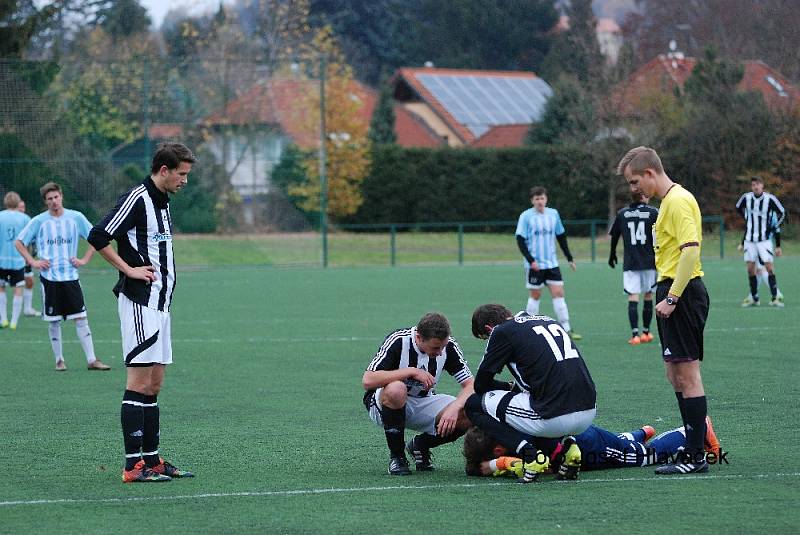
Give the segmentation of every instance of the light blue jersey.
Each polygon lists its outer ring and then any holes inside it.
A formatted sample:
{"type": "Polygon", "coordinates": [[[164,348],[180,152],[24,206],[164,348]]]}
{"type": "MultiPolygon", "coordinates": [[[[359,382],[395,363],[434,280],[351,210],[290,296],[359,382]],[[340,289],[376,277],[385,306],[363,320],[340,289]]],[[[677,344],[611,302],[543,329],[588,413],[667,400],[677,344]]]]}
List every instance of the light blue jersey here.
{"type": "Polygon", "coordinates": [[[84,215],[78,211],[65,209],[63,215],[55,218],[46,211],[34,217],[25,227],[17,238],[27,246],[35,239],[39,259],[50,261],[50,269],[41,271],[41,276],[50,281],[60,282],[78,280],[78,271],[70,262],[70,258],[77,257],[79,237],[87,238],[92,226],[84,215]]]}
{"type": "Polygon", "coordinates": [[[31,219],[25,214],[16,210],[7,210],[0,211],[0,269],[13,270],[18,270],[24,268],[25,264],[24,258],[20,254],[15,247],[15,242],[18,235],[31,219]]]}
{"type": "MultiPolygon", "coordinates": [[[[536,261],[540,269],[549,269],[558,267],[555,236],[565,232],[558,210],[545,207],[544,212],[540,213],[532,207],[521,213],[516,230],[516,235],[524,238],[529,251],[536,261]]],[[[526,260],[523,265],[528,265],[526,260]]]]}

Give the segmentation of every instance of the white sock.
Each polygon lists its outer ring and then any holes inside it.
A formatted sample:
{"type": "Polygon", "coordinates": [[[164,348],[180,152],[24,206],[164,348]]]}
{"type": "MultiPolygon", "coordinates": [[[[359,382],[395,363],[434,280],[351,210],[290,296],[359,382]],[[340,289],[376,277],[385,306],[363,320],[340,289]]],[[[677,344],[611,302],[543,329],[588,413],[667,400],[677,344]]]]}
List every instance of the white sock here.
{"type": "Polygon", "coordinates": [[[769,288],[769,276],[768,271],[764,270],[758,274],[759,279],[762,284],[769,288]]]}
{"type": "Polygon", "coordinates": [[[11,324],[16,325],[19,319],[20,315],[22,311],[23,297],[15,295],[12,302],[12,313],[11,324]]]}
{"type": "Polygon", "coordinates": [[[61,334],[61,320],[49,322],[49,333],[51,345],[56,362],[63,361],[62,341],[61,334]]]}
{"type": "Polygon", "coordinates": [[[540,300],[534,299],[529,296],[526,307],[526,312],[531,315],[539,315],[539,306],[540,300]]]}
{"type": "Polygon", "coordinates": [[[32,288],[23,288],[23,308],[25,312],[30,312],[32,308],[32,304],[33,290],[32,288]]]}
{"type": "Polygon", "coordinates": [[[0,287],[0,302],[0,322],[6,323],[7,319],[7,300],[5,292],[5,286],[0,287]]]}
{"type": "Polygon", "coordinates": [[[564,297],[557,298],[553,298],[553,305],[557,318],[559,322],[565,330],[569,332],[571,328],[569,320],[569,315],[567,305],[564,297]]]}
{"type": "Polygon", "coordinates": [[[86,357],[88,364],[92,364],[96,359],[94,352],[92,336],[87,319],[85,318],[80,318],[75,320],[77,335],[86,357]]]}

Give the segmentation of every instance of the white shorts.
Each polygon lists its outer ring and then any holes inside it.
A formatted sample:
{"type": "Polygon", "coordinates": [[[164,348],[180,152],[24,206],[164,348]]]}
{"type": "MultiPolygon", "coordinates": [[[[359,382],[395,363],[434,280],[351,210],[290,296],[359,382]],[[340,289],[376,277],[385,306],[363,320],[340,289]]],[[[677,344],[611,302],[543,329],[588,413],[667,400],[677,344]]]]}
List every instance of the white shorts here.
{"type": "MultiPolygon", "coordinates": [[[[420,432],[436,435],[436,417],[445,407],[455,400],[455,397],[447,394],[432,394],[425,397],[407,397],[405,408],[406,416],[406,427],[413,429],[420,432]]],[[[377,425],[382,427],[383,424],[380,412],[380,395],[383,389],[379,387],[373,395],[374,403],[370,403],[369,410],[370,419],[377,425]]]]}
{"type": "Polygon", "coordinates": [[[623,289],[625,293],[630,295],[644,293],[650,293],[655,290],[656,282],[656,270],[635,270],[623,271],[623,289]]]}
{"type": "Polygon", "coordinates": [[[773,244],[771,240],[765,240],[757,242],[745,241],[743,245],[744,251],[744,258],[745,262],[751,262],[764,264],[769,263],[773,263],[774,257],[773,244]]]}
{"type": "Polygon", "coordinates": [[[586,430],[592,423],[596,413],[596,408],[574,412],[548,419],[543,419],[531,408],[530,399],[530,394],[526,392],[514,394],[508,391],[498,390],[486,392],[481,399],[484,410],[496,420],[506,423],[519,431],[532,436],[547,438],[558,438],[568,435],[574,435],[579,434],[586,430]],[[507,395],[513,396],[506,409],[504,415],[498,415],[498,407],[501,401],[507,395]]]}
{"type": "Polygon", "coordinates": [[[143,306],[133,302],[120,292],[118,299],[118,309],[120,320],[124,360],[127,367],[150,366],[154,364],[171,364],[172,360],[170,314],[143,306]]]}

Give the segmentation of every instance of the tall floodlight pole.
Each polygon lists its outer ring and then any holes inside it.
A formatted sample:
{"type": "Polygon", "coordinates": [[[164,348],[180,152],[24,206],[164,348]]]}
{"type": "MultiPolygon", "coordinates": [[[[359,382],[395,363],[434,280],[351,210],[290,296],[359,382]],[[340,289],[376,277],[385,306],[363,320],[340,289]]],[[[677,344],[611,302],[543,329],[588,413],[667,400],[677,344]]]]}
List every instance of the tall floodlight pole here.
{"type": "Polygon", "coordinates": [[[327,189],[326,160],[327,156],[326,143],[327,138],[326,129],[326,112],[325,89],[326,67],[326,59],[325,54],[320,54],[320,135],[319,158],[320,192],[320,226],[322,241],[322,265],[324,269],[328,264],[327,226],[327,207],[328,193],[327,189]]]}

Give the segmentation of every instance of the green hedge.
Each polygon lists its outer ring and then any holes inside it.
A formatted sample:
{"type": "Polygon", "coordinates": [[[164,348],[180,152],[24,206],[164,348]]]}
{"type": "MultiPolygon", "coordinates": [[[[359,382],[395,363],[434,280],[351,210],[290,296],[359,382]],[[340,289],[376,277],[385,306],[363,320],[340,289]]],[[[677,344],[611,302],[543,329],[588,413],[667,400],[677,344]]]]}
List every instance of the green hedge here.
{"type": "Polygon", "coordinates": [[[567,148],[546,146],[506,149],[413,149],[388,145],[374,147],[370,173],[363,183],[364,202],[358,212],[344,223],[410,223],[515,220],[521,211],[530,207],[529,191],[532,186],[541,185],[548,189],[549,206],[557,208],[564,219],[605,218],[607,209],[606,180],[592,177],[592,158],[586,152],[567,148]]]}

